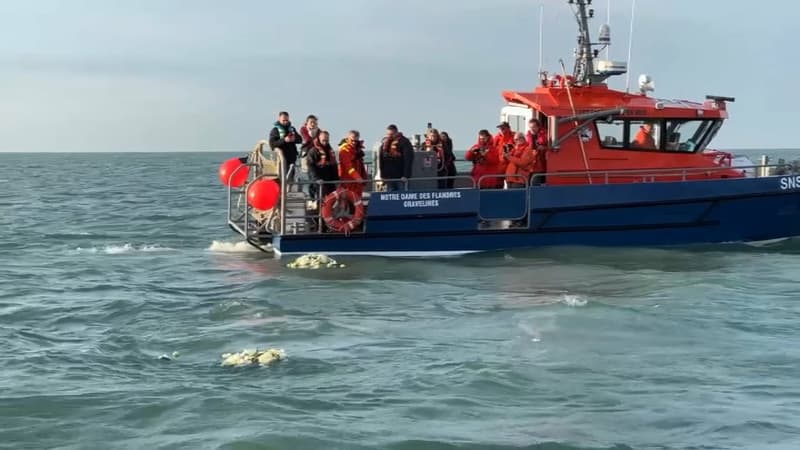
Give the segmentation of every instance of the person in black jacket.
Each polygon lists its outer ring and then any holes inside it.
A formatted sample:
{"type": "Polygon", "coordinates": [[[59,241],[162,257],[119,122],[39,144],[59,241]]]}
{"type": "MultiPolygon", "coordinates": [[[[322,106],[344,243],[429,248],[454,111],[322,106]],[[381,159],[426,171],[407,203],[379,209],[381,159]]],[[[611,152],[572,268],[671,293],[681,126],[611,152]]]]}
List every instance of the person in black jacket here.
{"type": "Polygon", "coordinates": [[[406,190],[408,178],[411,179],[414,155],[414,150],[410,141],[399,132],[397,126],[393,124],[387,127],[387,133],[382,143],[379,157],[380,171],[382,180],[393,180],[385,182],[388,191],[406,190]]]}
{"type": "MultiPolygon", "coordinates": [[[[440,135],[442,142],[444,153],[444,163],[440,170],[444,168],[444,172],[441,176],[456,177],[458,174],[455,163],[456,159],[453,149],[453,143],[448,133],[443,131],[440,135]]],[[[444,181],[444,186],[442,186],[440,181],[440,188],[454,189],[456,178],[451,178],[444,181]]]]}
{"type": "Polygon", "coordinates": [[[456,157],[453,152],[453,145],[451,140],[446,132],[440,132],[436,129],[432,128],[428,130],[428,135],[425,144],[425,150],[436,152],[437,158],[437,177],[445,179],[438,179],[438,189],[452,189],[454,186],[455,178],[444,178],[445,177],[453,177],[457,175],[455,164],[456,157]]]}
{"type": "MultiPolygon", "coordinates": [[[[294,127],[291,123],[288,112],[283,111],[279,113],[278,121],[275,122],[269,136],[269,144],[272,151],[279,147],[282,151],[285,159],[285,166],[283,170],[284,177],[289,167],[297,162],[298,153],[297,146],[302,143],[302,139],[301,135],[294,127]]],[[[294,172],[299,171],[299,167],[296,167],[294,172]]]]}
{"type": "MultiPolygon", "coordinates": [[[[329,133],[326,131],[320,131],[316,138],[312,140],[312,145],[306,156],[308,168],[309,177],[312,182],[322,181],[329,182],[338,180],[338,165],[336,155],[329,141],[329,133]]],[[[336,189],[336,185],[332,184],[322,184],[322,192],[318,192],[319,184],[310,184],[309,189],[312,198],[320,201],[336,189]]]]}

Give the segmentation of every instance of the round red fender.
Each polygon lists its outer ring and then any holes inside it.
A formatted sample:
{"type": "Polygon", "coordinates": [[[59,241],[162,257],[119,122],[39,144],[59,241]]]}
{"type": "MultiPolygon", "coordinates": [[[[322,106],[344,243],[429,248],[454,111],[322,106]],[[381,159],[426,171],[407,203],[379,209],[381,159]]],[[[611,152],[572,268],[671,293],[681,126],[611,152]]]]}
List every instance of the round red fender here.
{"type": "Polygon", "coordinates": [[[249,167],[245,167],[237,171],[236,170],[245,164],[238,158],[232,158],[220,164],[219,171],[219,177],[221,182],[226,186],[237,188],[243,186],[247,181],[249,173],[249,167]],[[234,172],[236,171],[235,175],[231,176],[234,172]]]}
{"type": "Polygon", "coordinates": [[[248,204],[254,208],[262,210],[268,210],[274,208],[278,202],[280,197],[280,185],[273,179],[265,178],[261,178],[249,185],[247,189],[247,198],[248,204]]]}
{"type": "Polygon", "coordinates": [[[350,190],[344,189],[338,189],[326,196],[323,202],[321,214],[324,221],[328,228],[336,232],[343,232],[348,233],[356,228],[363,221],[365,214],[365,210],[362,200],[357,194],[350,190]],[[334,208],[340,202],[344,202],[354,210],[352,217],[346,217],[338,218],[334,216],[334,208]]]}

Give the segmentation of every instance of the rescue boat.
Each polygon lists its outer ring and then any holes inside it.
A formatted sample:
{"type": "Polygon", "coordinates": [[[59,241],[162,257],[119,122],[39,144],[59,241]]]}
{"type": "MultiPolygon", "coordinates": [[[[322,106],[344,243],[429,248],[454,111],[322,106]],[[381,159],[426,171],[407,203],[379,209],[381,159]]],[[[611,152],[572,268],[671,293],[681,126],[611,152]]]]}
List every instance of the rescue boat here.
{"type": "Polygon", "coordinates": [[[708,147],[728,117],[728,106],[735,98],[708,94],[703,101],[665,100],[647,94],[654,91],[650,76],[640,75],[638,93],[610,89],[607,79],[627,73],[627,63],[599,59],[600,50],[611,43],[608,25],[601,26],[597,42],[591,40],[588,22],[594,16],[590,0],[569,0],[577,19],[579,35],[574,68],[568,75],[562,61],[560,74],[540,73],[538,85],[531,91],[505,91],[500,119],[516,131],[526,131],[529,119],[538,118],[547,132],[548,150],[544,182],[511,189],[479,189],[480,182],[467,175],[458,175],[453,189],[437,189],[436,155],[421,149],[419,135],[415,135],[415,173],[402,191],[387,192],[378,167],[372,166],[361,198],[338,191],[315,203],[305,192],[309,181],[292,181],[277,174],[298,172],[299,168],[286,165],[280,150],[269,151],[261,141],[246,159],[227,168],[222,181],[228,185],[228,225],[255,247],[278,255],[315,253],[399,256],[447,255],[559,245],[610,246],[662,246],[775,240],[800,235],[800,163],[772,164],[765,158],[757,164],[708,147]],[[644,145],[637,135],[646,131],[650,138],[644,145]]]}

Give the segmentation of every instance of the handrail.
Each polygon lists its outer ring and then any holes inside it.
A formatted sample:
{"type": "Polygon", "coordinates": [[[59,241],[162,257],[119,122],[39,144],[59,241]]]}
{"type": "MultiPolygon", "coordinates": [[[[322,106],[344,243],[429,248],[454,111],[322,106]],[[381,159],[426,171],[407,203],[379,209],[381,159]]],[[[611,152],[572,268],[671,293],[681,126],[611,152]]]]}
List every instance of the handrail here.
{"type": "MultiPolygon", "coordinates": [[[[290,180],[290,176],[296,172],[297,168],[296,164],[289,165],[284,176],[285,158],[283,152],[276,148],[267,153],[264,149],[264,142],[260,142],[251,153],[249,161],[234,170],[230,176],[231,180],[239,170],[246,170],[244,166],[251,168],[250,179],[245,186],[238,188],[228,186],[227,198],[228,202],[227,220],[229,225],[248,240],[257,239],[255,235],[260,233],[283,234],[287,232],[287,219],[317,219],[317,226],[310,229],[306,228],[307,233],[323,233],[324,228],[322,219],[321,196],[325,186],[337,186],[354,183],[363,183],[365,198],[369,200],[370,194],[387,192],[376,188],[377,183],[403,182],[403,189],[409,192],[412,182],[468,179],[469,183],[448,189],[436,187],[415,190],[447,190],[476,189],[487,178],[507,178],[507,174],[484,174],[476,179],[466,174],[447,176],[381,179],[369,177],[361,181],[347,180],[328,181],[304,179],[290,180]],[[251,208],[248,202],[234,206],[232,202],[234,193],[246,196],[248,189],[257,179],[275,176],[280,184],[280,205],[268,215],[259,219],[258,226],[252,227],[251,208]],[[287,196],[294,185],[302,192],[305,185],[317,185],[319,196],[315,198],[309,198],[304,195],[304,201],[313,200],[317,202],[316,213],[305,204],[302,215],[287,216],[287,196]],[[274,162],[275,174],[270,167],[269,173],[264,173],[264,161],[274,162]]],[[[759,177],[800,173],[797,167],[790,163],[780,162],[776,164],[758,164],[734,166],[652,168],[617,169],[609,170],[602,169],[558,172],[545,172],[532,174],[519,189],[526,189],[526,201],[530,203],[532,180],[534,176],[557,177],[588,177],[603,178],[606,184],[614,183],[614,178],[640,178],[644,182],[687,180],[693,174],[709,174],[722,171],[740,171],[753,170],[754,176],[759,177]],[[763,175],[767,168],[779,168],[776,174],[763,175]]],[[[525,215],[504,220],[515,220],[524,219],[525,215]]],[[[530,212],[528,207],[527,215],[530,222],[530,212]]],[[[361,231],[366,231],[366,222],[361,231]]],[[[480,202],[478,213],[480,218],[480,202]]]]}
{"type": "Polygon", "coordinates": [[[605,177],[605,182],[609,183],[609,176],[637,176],[650,177],[653,181],[656,176],[662,177],[667,176],[681,176],[682,181],[687,181],[687,175],[701,173],[727,171],[733,170],[738,171],[749,169],[759,169],[771,167],[780,167],[787,168],[793,171],[793,167],[789,164],[756,165],[734,166],[700,167],[688,167],[627,169],[600,170],[556,172],[543,172],[531,174],[534,176],[539,175],[547,176],[548,178],[573,176],[577,177],[590,176],[601,176],[605,177]]]}
{"type": "MultiPolygon", "coordinates": [[[[321,196],[323,186],[338,186],[346,184],[362,183],[369,187],[374,187],[375,183],[386,181],[386,180],[365,179],[361,181],[349,180],[336,180],[332,181],[314,180],[300,180],[291,182],[286,186],[297,186],[316,185],[321,196]]],[[[282,210],[281,226],[280,233],[282,234],[286,233],[286,220],[291,219],[317,219],[316,231],[308,231],[310,232],[323,233],[323,225],[321,202],[321,198],[310,198],[306,200],[312,200],[317,202],[317,210],[315,214],[287,215],[285,209],[282,210]]],[[[475,182],[470,176],[464,175],[455,175],[457,176],[437,177],[418,177],[406,180],[410,182],[415,181],[431,181],[445,179],[469,179],[472,184],[468,187],[454,188],[454,190],[459,189],[475,189],[475,182]]],[[[374,193],[381,193],[385,192],[372,189],[365,189],[362,195],[366,193],[367,199],[374,193]]],[[[366,231],[366,222],[364,227],[361,232],[366,231]]],[[[448,189],[442,189],[434,188],[434,190],[450,190],[448,189]]],[[[506,175],[497,175],[504,177],[506,175]]],[[[396,180],[401,182],[401,179],[396,180]]]]}
{"type": "MultiPolygon", "coordinates": [[[[408,191],[408,183],[416,181],[432,181],[447,180],[451,179],[455,180],[460,179],[469,179],[472,184],[472,188],[476,188],[476,183],[472,176],[468,175],[452,175],[454,176],[431,177],[414,177],[405,179],[401,178],[382,178],[379,180],[375,180],[373,181],[382,183],[404,181],[405,186],[405,190],[408,191]]],[[[469,189],[467,188],[454,188],[452,189],[469,189]]],[[[436,190],[440,190],[437,186],[436,190]]],[[[374,191],[377,192],[383,192],[381,191],[374,191]]]]}
{"type": "MultiPolygon", "coordinates": [[[[384,183],[392,181],[403,181],[403,178],[381,179],[372,179],[368,178],[360,181],[354,180],[336,180],[332,181],[314,180],[307,180],[293,181],[291,185],[317,185],[321,186],[328,185],[334,185],[358,183],[373,184],[380,183],[384,183]]],[[[408,190],[408,184],[417,181],[433,181],[453,179],[468,179],[472,183],[472,187],[452,188],[455,189],[466,189],[475,188],[476,184],[474,179],[468,175],[456,175],[454,176],[432,177],[415,177],[406,179],[405,182],[406,190],[408,190]]],[[[366,190],[363,192],[369,194],[377,192],[383,192],[385,191],[373,190],[366,190]]],[[[443,190],[437,187],[433,190],[443,190]]],[[[500,175],[504,177],[507,175],[500,175]]]]}
{"type": "MultiPolygon", "coordinates": [[[[249,241],[257,234],[264,232],[281,235],[287,232],[287,221],[294,219],[317,219],[318,227],[314,227],[318,233],[324,232],[320,198],[313,198],[319,202],[316,213],[308,214],[308,208],[304,209],[305,214],[301,216],[287,216],[287,198],[295,185],[302,193],[304,185],[317,185],[321,194],[325,185],[338,186],[355,182],[352,180],[342,180],[328,181],[304,179],[292,180],[291,176],[297,171],[296,163],[287,167],[283,151],[277,148],[265,151],[266,141],[259,141],[251,152],[246,166],[251,169],[251,174],[245,186],[237,190],[238,194],[246,197],[248,188],[257,180],[268,177],[275,177],[279,183],[280,191],[280,204],[269,215],[259,219],[258,226],[253,228],[252,206],[246,201],[236,207],[232,203],[235,188],[228,187],[228,208],[227,219],[230,226],[241,234],[249,241]],[[264,161],[271,161],[275,168],[264,174],[264,161]],[[237,217],[234,216],[233,208],[237,208],[237,217]]],[[[365,185],[366,199],[372,194],[385,191],[376,189],[378,182],[385,186],[387,182],[397,181],[403,182],[403,189],[409,192],[414,182],[467,179],[468,183],[451,189],[473,189],[477,187],[477,181],[467,174],[460,174],[451,176],[415,177],[406,180],[393,178],[379,179],[371,176],[359,182],[365,185]]],[[[445,188],[441,189],[437,186],[425,190],[450,190],[445,188]]],[[[246,170],[241,166],[235,170],[246,170]]],[[[367,162],[365,165],[376,166],[367,162]]],[[[505,177],[504,173],[496,176],[505,177]]]]}

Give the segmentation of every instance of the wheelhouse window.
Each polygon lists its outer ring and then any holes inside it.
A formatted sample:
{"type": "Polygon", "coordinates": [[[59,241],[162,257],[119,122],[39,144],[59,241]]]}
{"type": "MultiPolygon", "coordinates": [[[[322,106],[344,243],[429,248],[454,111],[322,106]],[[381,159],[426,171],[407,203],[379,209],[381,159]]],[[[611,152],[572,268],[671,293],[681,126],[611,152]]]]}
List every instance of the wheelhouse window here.
{"type": "Polygon", "coordinates": [[[614,120],[610,122],[604,121],[599,121],[596,123],[598,131],[598,136],[603,147],[612,148],[625,148],[625,121],[621,120],[614,120]]]}
{"type": "Polygon", "coordinates": [[[601,147],[611,149],[617,149],[643,151],[656,151],[692,153],[703,150],[719,128],[721,121],[705,119],[629,119],[613,118],[599,120],[595,122],[601,147]]]}
{"type": "Polygon", "coordinates": [[[527,129],[527,120],[525,116],[519,115],[509,115],[507,119],[512,130],[516,132],[525,132],[527,129]]]}
{"type": "Polygon", "coordinates": [[[705,144],[704,139],[708,132],[712,127],[712,121],[706,120],[667,120],[666,125],[667,133],[666,138],[665,149],[669,151],[694,152],[701,144],[705,144]]]}

